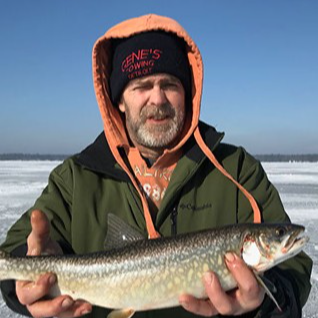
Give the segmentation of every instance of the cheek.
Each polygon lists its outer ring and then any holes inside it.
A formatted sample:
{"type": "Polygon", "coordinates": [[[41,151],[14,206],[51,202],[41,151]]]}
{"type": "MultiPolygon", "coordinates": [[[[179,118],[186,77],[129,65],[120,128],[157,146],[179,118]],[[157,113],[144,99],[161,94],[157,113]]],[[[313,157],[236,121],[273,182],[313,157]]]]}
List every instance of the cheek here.
{"type": "Polygon", "coordinates": [[[170,103],[175,109],[178,113],[184,113],[186,108],[185,105],[185,104],[184,100],[176,99],[177,100],[172,100],[170,103]]]}
{"type": "Polygon", "coordinates": [[[185,97],[184,93],[176,92],[171,92],[166,95],[167,99],[171,105],[172,105],[176,108],[180,109],[181,110],[185,110],[185,97]]]}

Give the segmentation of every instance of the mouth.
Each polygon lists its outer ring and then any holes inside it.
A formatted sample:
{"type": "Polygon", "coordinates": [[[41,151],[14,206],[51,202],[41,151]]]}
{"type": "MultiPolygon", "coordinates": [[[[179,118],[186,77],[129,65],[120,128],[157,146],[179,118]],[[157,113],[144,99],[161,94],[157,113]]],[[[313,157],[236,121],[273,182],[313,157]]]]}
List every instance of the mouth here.
{"type": "Polygon", "coordinates": [[[168,115],[164,115],[166,116],[149,116],[147,119],[147,121],[156,123],[160,123],[165,122],[171,119],[170,118],[168,115]]]}
{"type": "Polygon", "coordinates": [[[155,123],[161,123],[172,119],[175,115],[175,113],[171,106],[167,105],[162,105],[162,107],[160,107],[148,106],[143,108],[140,115],[147,121],[155,123]]]}
{"type": "Polygon", "coordinates": [[[291,235],[287,238],[283,248],[282,247],[282,252],[283,254],[290,253],[297,254],[309,240],[309,238],[308,236],[304,236],[304,229],[299,229],[301,230],[296,231],[291,235]]]}

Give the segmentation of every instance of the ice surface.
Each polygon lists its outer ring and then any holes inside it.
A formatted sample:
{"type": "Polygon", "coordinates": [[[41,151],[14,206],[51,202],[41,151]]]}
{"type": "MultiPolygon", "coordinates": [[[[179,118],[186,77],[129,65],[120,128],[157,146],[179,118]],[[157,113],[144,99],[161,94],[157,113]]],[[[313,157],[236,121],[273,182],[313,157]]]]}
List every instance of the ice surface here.
{"type": "MultiPolygon", "coordinates": [[[[269,163],[267,162],[263,164],[269,178],[276,186],[279,191],[286,210],[294,223],[302,223],[306,228],[307,233],[310,237],[310,241],[305,250],[311,256],[314,261],[313,273],[311,279],[313,286],[308,302],[304,308],[303,317],[318,317],[317,311],[318,291],[318,184],[318,163],[300,163],[296,162],[280,163],[269,163]]],[[[4,240],[7,230],[20,215],[32,205],[37,197],[46,185],[49,172],[60,162],[56,161],[0,161],[0,242],[4,240]]],[[[15,318],[22,317],[10,311],[4,304],[0,297],[0,317],[15,318]]]]}

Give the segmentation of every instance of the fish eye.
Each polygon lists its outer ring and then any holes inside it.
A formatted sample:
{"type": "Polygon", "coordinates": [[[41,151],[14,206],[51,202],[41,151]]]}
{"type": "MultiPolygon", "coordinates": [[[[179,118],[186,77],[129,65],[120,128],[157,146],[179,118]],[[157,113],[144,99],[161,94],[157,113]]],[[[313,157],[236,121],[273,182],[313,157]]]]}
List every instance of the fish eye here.
{"type": "Polygon", "coordinates": [[[286,231],[284,227],[280,227],[276,229],[276,235],[280,237],[285,235],[286,233],[286,231]]]}

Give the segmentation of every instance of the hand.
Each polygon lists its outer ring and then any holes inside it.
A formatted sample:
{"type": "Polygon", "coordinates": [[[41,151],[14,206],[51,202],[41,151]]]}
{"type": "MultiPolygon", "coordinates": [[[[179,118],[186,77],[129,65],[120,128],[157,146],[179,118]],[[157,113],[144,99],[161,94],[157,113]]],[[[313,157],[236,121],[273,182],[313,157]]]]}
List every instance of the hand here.
{"type": "MultiPolygon", "coordinates": [[[[33,317],[50,317],[55,316],[61,318],[65,318],[78,317],[91,311],[92,307],[89,303],[82,301],[74,301],[69,295],[62,295],[52,299],[43,298],[48,295],[51,288],[57,281],[57,277],[52,273],[46,273],[38,278],[36,282],[24,281],[16,281],[16,290],[17,296],[21,304],[25,305],[33,317]]],[[[49,221],[44,213],[39,210],[34,210],[31,215],[31,224],[32,230],[27,240],[28,250],[27,255],[54,254],[62,254],[62,250],[58,243],[52,240],[50,236],[50,226],[49,221]]]]}
{"type": "Polygon", "coordinates": [[[207,300],[201,300],[189,295],[182,295],[179,299],[181,305],[187,310],[198,315],[207,316],[213,316],[218,314],[227,315],[239,315],[253,310],[260,306],[265,296],[265,291],[258,283],[254,275],[241,258],[232,253],[227,253],[225,258],[227,266],[237,282],[238,288],[228,292],[223,290],[217,277],[214,272],[207,272],[204,276],[204,283],[208,298],[207,300]]]}

